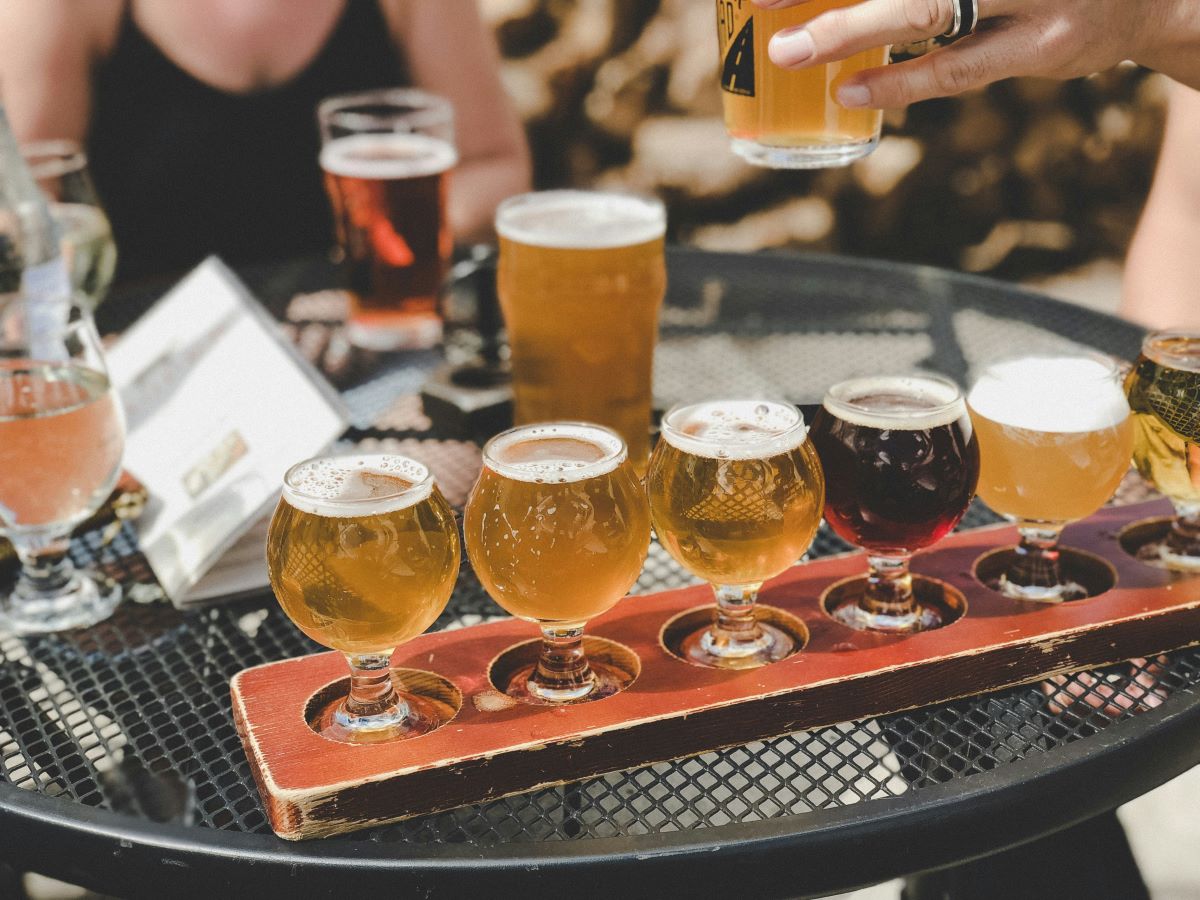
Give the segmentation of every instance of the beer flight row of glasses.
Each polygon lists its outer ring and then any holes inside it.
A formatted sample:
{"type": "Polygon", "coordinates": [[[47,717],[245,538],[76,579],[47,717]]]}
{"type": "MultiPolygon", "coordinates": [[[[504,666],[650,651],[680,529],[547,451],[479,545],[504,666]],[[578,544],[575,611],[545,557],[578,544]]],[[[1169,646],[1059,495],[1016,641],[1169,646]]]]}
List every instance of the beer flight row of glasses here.
{"type": "MultiPolygon", "coordinates": [[[[1113,495],[1137,446],[1137,464],[1166,490],[1186,476],[1188,487],[1174,497],[1193,513],[1200,486],[1193,449],[1200,436],[1200,334],[1149,337],[1143,357],[1127,375],[1109,358],[1091,355],[1017,358],[987,367],[967,397],[949,380],[926,374],[856,378],[831,387],[810,426],[795,405],[768,400],[708,401],[669,410],[643,479],[621,436],[602,425],[562,422],[519,426],[495,437],[484,446],[482,471],[467,501],[462,524],[467,556],[481,584],[502,609],[542,629],[542,655],[498,686],[520,701],[548,705],[600,699],[620,689],[624,674],[585,657],[582,644],[584,624],[624,598],[640,574],[654,530],[667,552],[687,570],[711,584],[717,600],[712,621],[684,637],[676,652],[693,665],[740,670],[777,662],[799,649],[791,635],[754,614],[762,582],[784,572],[806,552],[823,516],[837,535],[867,550],[868,575],[828,611],[849,628],[907,634],[943,625],[941,609],[914,592],[908,559],[952,531],[977,492],[993,509],[1018,523],[1022,540],[997,587],[1007,596],[1024,601],[1060,601],[1084,596],[1059,570],[1058,536],[1066,524],[1092,514],[1113,495]]],[[[317,728],[333,739],[352,742],[406,737],[431,727],[388,678],[393,649],[426,629],[445,608],[457,578],[461,553],[454,514],[423,464],[403,456],[320,457],[290,469],[267,541],[271,583],[284,610],[311,639],[345,653],[354,674],[350,697],[329,709],[317,728]]],[[[1173,533],[1153,553],[1157,564],[1197,568],[1200,558],[1173,533]]],[[[1185,515],[1176,530],[1195,526],[1185,515]]]]}

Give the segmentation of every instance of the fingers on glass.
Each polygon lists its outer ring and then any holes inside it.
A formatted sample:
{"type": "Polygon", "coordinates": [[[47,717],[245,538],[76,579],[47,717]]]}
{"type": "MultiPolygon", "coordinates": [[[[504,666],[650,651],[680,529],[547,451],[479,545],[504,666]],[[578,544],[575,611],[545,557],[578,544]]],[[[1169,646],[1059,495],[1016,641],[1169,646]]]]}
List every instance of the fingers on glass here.
{"type": "Polygon", "coordinates": [[[59,310],[12,302],[0,310],[0,532],[11,541],[22,565],[14,591],[0,602],[0,629],[24,634],[53,632],[95,624],[109,616],[121,599],[121,587],[101,575],[76,571],[67,553],[70,531],[99,508],[118,480],[124,447],[124,419],[118,397],[112,388],[98,338],[87,309],[74,303],[59,310]],[[60,448],[47,454],[46,447],[60,448]]]}
{"type": "Polygon", "coordinates": [[[708,402],[676,406],[663,419],[661,439],[651,458],[647,487],[655,530],[664,547],[684,568],[713,585],[717,601],[715,621],[682,640],[682,654],[693,664],[719,668],[751,668],[782,659],[797,649],[794,639],[784,631],[762,623],[755,609],[760,584],[788,569],[807,551],[821,518],[825,480],[800,412],[790,404],[751,399],[708,402]]]}
{"type": "Polygon", "coordinates": [[[379,454],[316,458],[296,465],[285,475],[283,492],[269,529],[267,555],[271,583],[284,612],[309,638],[345,654],[351,671],[348,693],[317,713],[313,727],[330,739],[356,743],[396,739],[423,733],[442,723],[421,698],[397,689],[389,662],[392,651],[430,626],[447,604],[458,574],[460,551],[454,516],[426,466],[407,457],[379,454]]]}
{"type": "Polygon", "coordinates": [[[1018,524],[1021,540],[1006,571],[993,586],[1015,599],[1053,602],[1087,597],[1087,589],[1063,570],[1058,540],[1065,525],[1093,514],[1112,496],[1129,466],[1135,428],[1114,361],[1098,355],[1028,356],[996,363],[984,370],[967,399],[982,454],[979,494],[989,507],[1018,524]]]}
{"type": "Polygon", "coordinates": [[[1173,503],[1176,513],[1166,534],[1137,548],[1138,557],[1153,565],[1186,572],[1200,571],[1200,332],[1169,331],[1150,334],[1144,339],[1141,356],[1124,381],[1133,416],[1133,462],[1142,476],[1173,503]]]}
{"type": "Polygon", "coordinates": [[[834,618],[855,629],[891,632],[912,632],[937,627],[955,618],[962,603],[938,600],[939,591],[915,591],[908,563],[913,553],[934,544],[951,531],[965,513],[975,493],[980,467],[980,448],[960,390],[955,384],[934,375],[863,377],[842,382],[830,388],[812,424],[811,437],[821,459],[827,479],[825,519],[841,538],[868,551],[868,576],[859,586],[840,585],[838,596],[827,608],[834,618]]]}
{"type": "Polygon", "coordinates": [[[589,661],[582,645],[585,623],[611,608],[637,582],[650,542],[649,513],[644,492],[631,463],[624,441],[612,430],[587,423],[551,423],[517,427],[490,440],[483,450],[483,469],[463,513],[467,552],[476,575],[495,602],[515,617],[537,624],[542,632],[539,658],[510,675],[504,691],[517,699],[534,704],[553,704],[595,700],[610,695],[628,683],[626,673],[589,661]]]}

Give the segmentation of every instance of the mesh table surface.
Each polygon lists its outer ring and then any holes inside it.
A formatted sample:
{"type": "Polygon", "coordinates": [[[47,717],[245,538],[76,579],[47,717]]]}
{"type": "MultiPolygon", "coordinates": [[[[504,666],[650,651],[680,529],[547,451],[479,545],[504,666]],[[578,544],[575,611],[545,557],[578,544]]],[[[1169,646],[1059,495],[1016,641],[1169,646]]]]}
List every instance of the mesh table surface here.
{"type": "MultiPolygon", "coordinates": [[[[636,838],[686,831],[700,840],[710,828],[734,837],[749,823],[775,820],[798,840],[820,829],[823,813],[895,797],[917,808],[930,785],[971,785],[971,778],[1038,757],[1051,766],[1073,744],[1100,741],[1108,728],[1164,708],[1190,710],[1197,705],[1200,651],[1192,650],[1071,680],[1056,691],[1032,685],[878,719],[854,722],[529,793],[321,842],[325,859],[343,856],[349,871],[364,844],[406,844],[406,857],[435,859],[452,844],[498,855],[519,844],[554,842],[582,847],[600,837],[636,838]]],[[[0,815],[15,810],[24,791],[54,797],[70,829],[70,811],[90,807],[113,812],[104,822],[118,826],[129,817],[191,819],[186,835],[209,832],[202,844],[236,853],[249,834],[270,830],[231,716],[227,681],[242,668],[321,649],[294,628],[267,593],[244,600],[181,614],[163,602],[125,603],[111,621],[87,631],[25,640],[0,634],[0,815]]],[[[676,250],[670,256],[671,284],[655,371],[656,406],[711,396],[768,394],[807,404],[837,379],[880,370],[930,369],[967,383],[981,362],[1002,353],[1087,347],[1132,358],[1141,334],[1129,324],[994,283],[927,269],[823,257],[731,256],[676,250]]],[[[477,447],[437,437],[410,396],[437,358],[414,356],[355,381],[345,392],[358,426],[356,442],[403,451],[429,462],[452,501],[460,503],[477,470],[477,447]]],[[[104,548],[90,535],[73,548],[79,562],[96,561],[134,587],[154,584],[128,530],[104,548]]],[[[499,614],[465,565],[463,578],[436,629],[475,623],[499,614]]],[[[646,592],[688,584],[690,578],[655,544],[636,590],[646,592]]],[[[250,282],[278,310],[303,278],[287,271],[250,282]]],[[[848,549],[823,527],[811,552],[816,557],[848,549]]],[[[996,521],[986,507],[975,506],[963,528],[996,521]]],[[[94,815],[77,827],[96,827],[94,815]]]]}

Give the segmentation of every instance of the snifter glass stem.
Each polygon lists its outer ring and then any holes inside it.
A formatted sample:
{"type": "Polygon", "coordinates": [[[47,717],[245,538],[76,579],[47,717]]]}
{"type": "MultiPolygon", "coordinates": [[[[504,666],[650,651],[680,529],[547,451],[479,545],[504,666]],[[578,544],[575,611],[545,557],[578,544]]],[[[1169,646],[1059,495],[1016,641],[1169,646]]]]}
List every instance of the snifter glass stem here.
{"type": "Polygon", "coordinates": [[[371,736],[390,737],[407,726],[411,717],[408,705],[397,692],[393,683],[390,662],[392,649],[382,652],[363,654],[344,654],[351,669],[351,686],[349,695],[332,716],[334,724],[368,741],[371,736]]]}
{"type": "Polygon", "coordinates": [[[107,579],[94,580],[78,572],[69,556],[69,536],[56,528],[8,535],[20,562],[18,580],[11,594],[0,603],[0,627],[20,633],[42,633],[89,626],[109,617],[121,599],[121,588],[107,579]]]}
{"type": "Polygon", "coordinates": [[[737,658],[757,655],[770,643],[770,639],[756,618],[755,611],[757,596],[761,586],[760,582],[746,585],[713,585],[717,603],[717,615],[715,623],[702,637],[701,643],[704,650],[716,657],[737,658]]]}
{"type": "Polygon", "coordinates": [[[592,692],[596,684],[596,680],[585,655],[582,640],[584,628],[580,626],[542,626],[542,647],[538,661],[528,680],[528,689],[533,696],[546,702],[559,703],[582,699],[592,692]]]}
{"type": "Polygon", "coordinates": [[[1061,570],[1059,543],[1064,525],[1047,523],[1021,522],[1019,526],[1020,542],[1014,549],[1014,559],[1000,582],[1001,593],[1011,598],[1039,602],[1058,602],[1086,597],[1086,592],[1080,585],[1064,581],[1061,570]]]}

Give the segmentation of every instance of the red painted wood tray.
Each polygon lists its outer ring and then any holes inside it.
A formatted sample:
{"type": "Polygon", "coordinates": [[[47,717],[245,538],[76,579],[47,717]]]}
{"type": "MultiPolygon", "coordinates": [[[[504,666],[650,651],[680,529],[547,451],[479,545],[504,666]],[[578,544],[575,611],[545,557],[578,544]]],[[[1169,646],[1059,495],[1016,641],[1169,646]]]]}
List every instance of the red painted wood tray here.
{"type": "Polygon", "coordinates": [[[810,636],[804,651],[773,665],[740,673],[697,668],[668,653],[661,641],[664,627],[675,616],[713,602],[707,586],[628,598],[588,627],[589,634],[622,644],[640,658],[640,673],[629,689],[601,701],[558,708],[506,704],[489,681],[489,667],[508,649],[535,636],[535,628],[516,619],[423,635],[396,651],[399,680],[461,706],[452,721],[427,736],[388,744],[355,746],[326,741],[308,726],[304,712],[312,699],[348,677],[343,656],[328,652],[241,671],[231,682],[235,720],[275,832],[288,840],[326,836],[589,776],[862,717],[884,714],[1200,643],[1200,578],[1179,576],[1145,565],[1123,551],[1116,536],[1129,523],[1170,512],[1165,501],[1106,510],[1067,529],[1063,542],[1108,559],[1117,584],[1097,597],[1060,605],[1028,604],[1008,599],[984,587],[975,577],[974,564],[985,552],[1016,542],[1015,528],[1002,526],[959,533],[914,559],[914,572],[943,580],[963,593],[968,607],[959,621],[936,631],[902,637],[855,632],[833,621],[824,613],[820,598],[833,582],[864,572],[864,557],[854,554],[801,564],[766,585],[760,600],[800,619],[810,636]],[[434,672],[450,683],[440,690],[423,672],[434,672]]]}

